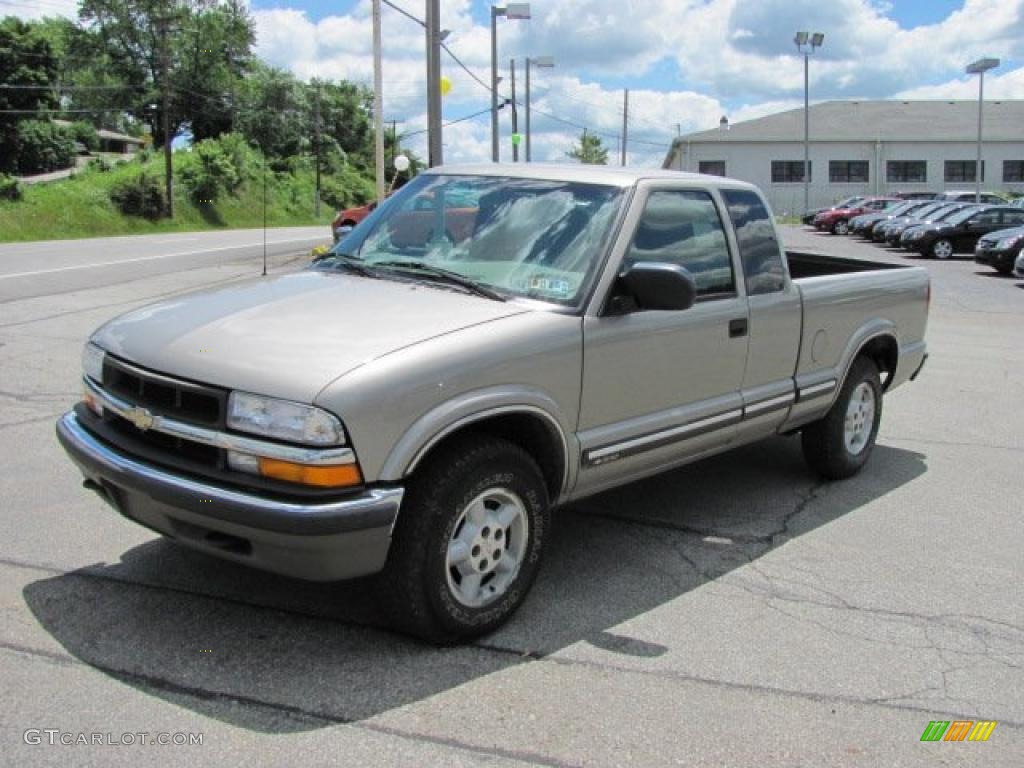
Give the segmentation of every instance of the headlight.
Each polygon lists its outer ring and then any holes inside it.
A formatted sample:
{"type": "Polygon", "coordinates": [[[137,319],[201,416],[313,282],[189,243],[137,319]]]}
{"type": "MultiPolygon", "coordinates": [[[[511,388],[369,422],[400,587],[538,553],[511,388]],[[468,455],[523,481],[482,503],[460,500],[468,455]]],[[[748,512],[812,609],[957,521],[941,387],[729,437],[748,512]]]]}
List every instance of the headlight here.
{"type": "Polygon", "coordinates": [[[1008,250],[1017,246],[1024,238],[1021,236],[1013,236],[1011,237],[1003,238],[996,243],[996,248],[999,250],[1008,250]]]}
{"type": "Polygon", "coordinates": [[[84,346],[82,353],[82,366],[83,374],[97,383],[102,383],[102,378],[103,364],[105,357],[105,351],[90,342],[84,346]]]}
{"type": "Polygon", "coordinates": [[[334,445],[344,443],[344,432],[338,418],[316,407],[242,392],[233,392],[229,395],[227,425],[231,428],[268,437],[302,444],[321,445],[334,445]]]}

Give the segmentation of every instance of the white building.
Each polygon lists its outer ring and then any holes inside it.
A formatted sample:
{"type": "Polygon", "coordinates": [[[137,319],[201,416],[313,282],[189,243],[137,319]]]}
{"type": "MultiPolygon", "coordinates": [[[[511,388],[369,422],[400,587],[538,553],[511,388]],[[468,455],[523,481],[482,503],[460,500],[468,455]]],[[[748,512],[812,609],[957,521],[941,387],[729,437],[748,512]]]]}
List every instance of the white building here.
{"type": "MultiPolygon", "coordinates": [[[[810,106],[810,208],[825,206],[854,194],[882,195],[902,192],[974,189],[977,148],[978,101],[906,101],[886,100],[878,101],[832,101],[810,106]]],[[[791,214],[803,211],[804,112],[802,108],[680,137],[675,140],[662,167],[734,177],[757,185],[764,191],[777,214],[791,214]]],[[[984,102],[982,190],[1024,194],[1024,100],[984,102]]]]}

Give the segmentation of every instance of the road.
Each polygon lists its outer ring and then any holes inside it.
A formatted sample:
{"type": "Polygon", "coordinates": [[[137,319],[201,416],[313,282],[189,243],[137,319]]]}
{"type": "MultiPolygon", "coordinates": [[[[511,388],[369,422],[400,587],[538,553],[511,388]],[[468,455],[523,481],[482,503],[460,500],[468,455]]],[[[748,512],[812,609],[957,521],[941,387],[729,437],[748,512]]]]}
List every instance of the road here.
{"type": "Polygon", "coordinates": [[[268,259],[307,253],[316,245],[331,243],[327,227],[314,227],[259,229],[180,233],[73,240],[63,240],[0,244],[0,302],[108,286],[168,273],[182,272],[224,264],[245,262],[251,270],[262,270],[264,241],[268,259]]]}
{"type": "MultiPolygon", "coordinates": [[[[363,584],[309,585],[248,570],[180,549],[121,519],[87,491],[54,440],[53,420],[77,398],[81,346],[91,329],[117,313],[164,296],[248,279],[257,271],[251,242],[238,254],[230,237],[190,245],[168,236],[166,243],[65,243],[0,248],[0,500],[0,680],[0,749],[14,765],[180,766],[208,765],[497,766],[904,766],[1024,764],[1024,645],[1021,469],[1024,464],[1024,292],[1021,281],[992,277],[968,261],[924,262],[934,276],[929,363],[919,380],[887,397],[878,448],[862,475],[841,483],[820,483],[804,469],[797,438],[777,438],[585,501],[558,513],[545,567],[530,599],[507,627],[472,645],[437,650],[383,630],[363,584]],[[51,746],[26,742],[25,729],[55,729],[68,734],[200,733],[203,746],[51,746]],[[920,743],[929,720],[998,720],[987,743],[920,743]]],[[[786,243],[832,253],[904,261],[871,246],[788,229],[786,243]]],[[[293,269],[300,263],[284,255],[272,260],[272,273],[293,269]]]]}

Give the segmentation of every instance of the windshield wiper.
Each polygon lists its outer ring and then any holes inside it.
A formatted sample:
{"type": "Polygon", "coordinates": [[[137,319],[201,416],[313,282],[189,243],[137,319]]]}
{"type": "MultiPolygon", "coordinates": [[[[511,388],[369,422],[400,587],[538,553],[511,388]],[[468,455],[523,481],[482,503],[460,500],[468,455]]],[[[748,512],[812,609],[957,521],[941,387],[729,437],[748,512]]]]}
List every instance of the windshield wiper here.
{"type": "Polygon", "coordinates": [[[422,262],[411,260],[386,260],[373,262],[375,268],[387,268],[417,272],[464,288],[477,295],[497,301],[505,302],[506,298],[496,291],[472,279],[453,271],[448,270],[422,262]]]}
{"type": "Polygon", "coordinates": [[[336,253],[338,252],[325,255],[321,262],[330,262],[329,266],[333,268],[337,266],[364,277],[375,278],[379,278],[378,274],[362,260],[348,253],[336,253]]]}

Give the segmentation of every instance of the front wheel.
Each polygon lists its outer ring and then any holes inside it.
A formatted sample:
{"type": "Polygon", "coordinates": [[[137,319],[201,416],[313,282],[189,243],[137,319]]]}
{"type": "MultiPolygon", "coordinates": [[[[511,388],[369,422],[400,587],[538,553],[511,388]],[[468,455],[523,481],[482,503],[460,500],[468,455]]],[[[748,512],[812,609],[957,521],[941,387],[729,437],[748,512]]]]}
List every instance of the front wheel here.
{"type": "Polygon", "coordinates": [[[867,461],[874,446],[882,413],[882,388],[877,364],[865,357],[859,357],[853,364],[837,399],[824,418],[805,427],[802,432],[802,446],[805,459],[811,469],[824,478],[835,480],[847,478],[857,473],[867,461]]]}
{"type": "Polygon", "coordinates": [[[456,439],[432,456],[411,480],[395,530],[387,564],[378,581],[381,602],[394,626],[429,641],[442,642],[471,638],[493,630],[506,621],[525,599],[538,571],[550,521],[548,494],[542,473],[533,459],[517,445],[504,440],[472,434],[456,439]]]}
{"type": "Polygon", "coordinates": [[[849,223],[845,220],[838,220],[833,226],[833,234],[840,235],[844,235],[848,234],[849,230],[849,223]]]}

